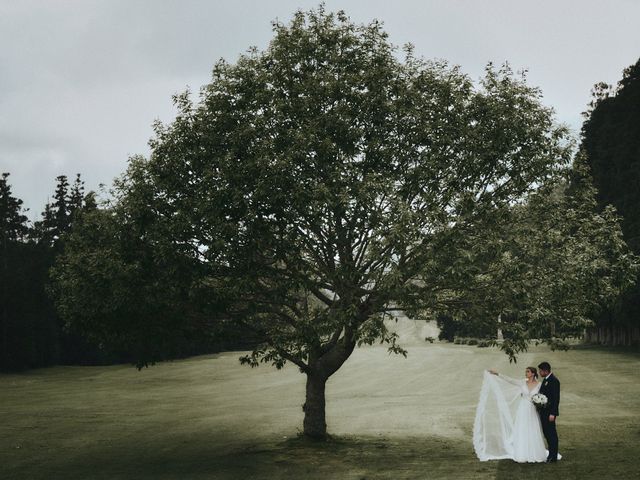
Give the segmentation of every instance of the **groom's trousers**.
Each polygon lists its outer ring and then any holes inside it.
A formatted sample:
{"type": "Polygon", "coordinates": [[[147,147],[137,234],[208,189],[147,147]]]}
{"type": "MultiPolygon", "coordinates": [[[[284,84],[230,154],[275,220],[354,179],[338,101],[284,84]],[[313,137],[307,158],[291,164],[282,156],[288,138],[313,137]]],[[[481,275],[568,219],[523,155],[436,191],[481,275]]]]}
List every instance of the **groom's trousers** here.
{"type": "Polygon", "coordinates": [[[549,415],[546,413],[541,415],[541,424],[544,436],[547,442],[549,453],[548,458],[550,459],[557,460],[558,450],[558,438],[556,426],[556,421],[551,422],[548,418],[549,415]]]}

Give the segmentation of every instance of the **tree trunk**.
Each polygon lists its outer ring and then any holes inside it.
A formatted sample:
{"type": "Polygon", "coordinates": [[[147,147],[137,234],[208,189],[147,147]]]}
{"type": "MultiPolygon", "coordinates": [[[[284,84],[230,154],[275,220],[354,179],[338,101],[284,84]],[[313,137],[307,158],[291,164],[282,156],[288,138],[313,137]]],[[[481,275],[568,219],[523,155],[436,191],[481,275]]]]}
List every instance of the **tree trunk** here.
{"type": "Polygon", "coordinates": [[[306,399],[303,409],[305,413],[303,424],[304,435],[311,438],[322,439],[327,438],[327,429],[325,417],[325,386],[327,381],[344,363],[350,356],[354,350],[356,343],[353,337],[353,329],[346,329],[344,338],[320,356],[311,353],[306,371],[307,376],[306,389],[306,399]]]}
{"type": "Polygon", "coordinates": [[[327,432],[325,416],[325,387],[327,378],[314,372],[307,374],[306,389],[306,400],[303,409],[305,413],[303,425],[305,435],[312,438],[322,439],[326,438],[327,432]]]}

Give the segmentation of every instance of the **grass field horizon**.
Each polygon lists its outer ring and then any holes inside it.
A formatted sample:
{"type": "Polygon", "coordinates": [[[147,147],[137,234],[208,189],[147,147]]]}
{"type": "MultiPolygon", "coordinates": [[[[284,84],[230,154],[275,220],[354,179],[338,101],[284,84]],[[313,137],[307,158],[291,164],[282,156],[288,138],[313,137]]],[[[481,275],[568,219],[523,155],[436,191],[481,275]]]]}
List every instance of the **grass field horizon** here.
{"type": "Polygon", "coordinates": [[[7,479],[298,479],[427,479],[640,478],[640,463],[636,451],[640,436],[640,384],[637,380],[640,363],[639,353],[582,347],[565,352],[552,352],[544,346],[533,347],[513,364],[497,349],[439,343],[408,346],[408,358],[390,355],[383,346],[358,349],[327,384],[327,425],[332,438],[329,442],[311,442],[299,436],[303,419],[304,377],[293,365],[279,371],[267,365],[254,369],[238,364],[242,352],[226,352],[163,363],[140,371],[128,365],[100,367],[56,367],[0,376],[0,478],[7,479]],[[559,425],[560,449],[565,458],[556,465],[523,465],[508,461],[478,462],[471,443],[472,426],[483,370],[492,367],[510,376],[520,376],[525,367],[544,360],[549,360],[562,383],[559,425]]]}

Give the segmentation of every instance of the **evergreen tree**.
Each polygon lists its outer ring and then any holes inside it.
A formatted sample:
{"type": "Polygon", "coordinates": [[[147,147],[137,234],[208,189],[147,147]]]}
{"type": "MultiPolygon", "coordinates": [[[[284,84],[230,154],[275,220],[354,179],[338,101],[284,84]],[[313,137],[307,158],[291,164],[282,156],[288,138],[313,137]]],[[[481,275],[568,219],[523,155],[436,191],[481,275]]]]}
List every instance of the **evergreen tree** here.
{"type": "MultiPolygon", "coordinates": [[[[582,140],[581,147],[598,191],[597,197],[600,206],[613,205],[622,218],[622,230],[624,238],[634,253],[640,254],[640,60],[634,64],[625,69],[621,80],[615,88],[600,82],[594,88],[593,97],[582,128],[582,140]]],[[[599,318],[599,329],[596,334],[597,340],[608,343],[640,343],[640,282],[623,297],[620,302],[599,318]]]]}
{"type": "Polygon", "coordinates": [[[61,175],[56,178],[56,185],[53,200],[45,205],[45,209],[42,214],[42,220],[36,223],[35,228],[37,237],[39,241],[51,246],[57,251],[59,251],[59,241],[65,233],[69,232],[71,228],[72,218],[72,213],[81,201],[83,192],[83,185],[78,174],[73,188],[70,192],[68,180],[66,175],[61,175]]]}
{"type": "Polygon", "coordinates": [[[48,266],[46,259],[48,253],[46,248],[37,245],[30,240],[31,236],[26,216],[22,212],[22,201],[12,196],[7,180],[9,174],[5,173],[0,180],[0,220],[2,224],[1,230],[0,293],[1,326],[0,331],[0,370],[14,370],[47,365],[56,362],[57,338],[55,324],[51,323],[52,316],[51,305],[44,292],[44,287],[48,266]]]}
{"type": "Polygon", "coordinates": [[[82,209],[84,205],[84,192],[85,190],[84,185],[84,181],[81,180],[81,175],[78,173],[72,186],[70,192],[68,199],[68,206],[69,214],[72,218],[75,213],[82,209]]]}
{"type": "Polygon", "coordinates": [[[53,205],[55,222],[54,227],[56,231],[56,239],[69,230],[70,224],[69,191],[69,184],[66,175],[61,175],[56,178],[57,184],[54,196],[54,201],[53,205]]]}
{"type": "Polygon", "coordinates": [[[62,249],[64,240],[70,233],[73,226],[84,214],[98,209],[95,192],[84,193],[84,186],[79,173],[71,187],[64,175],[58,177],[53,201],[46,205],[40,221],[30,228],[22,211],[22,201],[13,196],[8,181],[9,174],[5,172],[0,179],[0,370],[17,370],[45,366],[60,363],[72,364],[103,363],[125,358],[106,352],[77,332],[63,328],[62,322],[56,313],[48,293],[49,271],[56,257],[62,249]]]}
{"type": "Polygon", "coordinates": [[[17,241],[23,239],[28,232],[27,218],[23,213],[22,204],[22,200],[15,198],[12,194],[10,186],[8,182],[9,173],[3,173],[0,179],[0,241],[4,244],[9,241],[17,241]]]}
{"type": "Polygon", "coordinates": [[[13,197],[8,181],[9,173],[3,173],[0,179],[0,272],[0,320],[1,324],[0,331],[1,338],[0,345],[0,368],[12,363],[12,353],[10,349],[11,340],[10,335],[14,330],[13,323],[16,319],[12,316],[11,305],[12,307],[10,286],[15,283],[12,273],[13,260],[16,254],[17,244],[27,233],[27,218],[22,212],[22,200],[13,197]]]}

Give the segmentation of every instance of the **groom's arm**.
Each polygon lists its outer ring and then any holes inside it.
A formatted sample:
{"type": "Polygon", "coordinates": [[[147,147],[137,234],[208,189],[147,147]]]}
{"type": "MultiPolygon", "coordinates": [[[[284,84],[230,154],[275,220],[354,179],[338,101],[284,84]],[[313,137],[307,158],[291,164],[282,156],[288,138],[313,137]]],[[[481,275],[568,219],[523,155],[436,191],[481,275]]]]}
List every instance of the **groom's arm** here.
{"type": "Polygon", "coordinates": [[[560,388],[560,382],[556,378],[552,385],[552,389],[553,393],[552,398],[550,403],[550,407],[549,411],[550,415],[557,416],[559,415],[560,388]]]}

